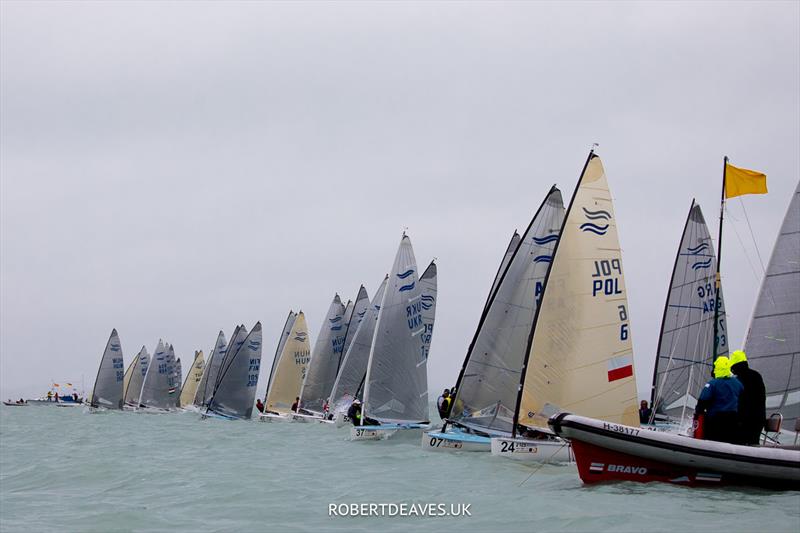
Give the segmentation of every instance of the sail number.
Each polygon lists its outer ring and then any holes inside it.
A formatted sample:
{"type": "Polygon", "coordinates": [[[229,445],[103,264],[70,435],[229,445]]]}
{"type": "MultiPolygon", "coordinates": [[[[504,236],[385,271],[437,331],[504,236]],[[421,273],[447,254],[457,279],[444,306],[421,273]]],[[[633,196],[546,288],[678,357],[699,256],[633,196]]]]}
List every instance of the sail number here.
{"type": "Polygon", "coordinates": [[[437,437],[431,437],[429,441],[429,447],[436,448],[440,447],[458,449],[462,448],[462,443],[456,442],[437,437]]]}
{"type": "Polygon", "coordinates": [[[629,335],[627,319],[628,319],[627,311],[625,305],[618,305],[619,317],[620,321],[623,322],[620,326],[620,340],[625,341],[628,339],[629,335]]]}
{"type": "Polygon", "coordinates": [[[621,263],[619,259],[594,261],[595,272],[592,275],[592,296],[594,297],[599,294],[609,296],[622,294],[620,287],[619,278],[622,274],[621,263]]]}

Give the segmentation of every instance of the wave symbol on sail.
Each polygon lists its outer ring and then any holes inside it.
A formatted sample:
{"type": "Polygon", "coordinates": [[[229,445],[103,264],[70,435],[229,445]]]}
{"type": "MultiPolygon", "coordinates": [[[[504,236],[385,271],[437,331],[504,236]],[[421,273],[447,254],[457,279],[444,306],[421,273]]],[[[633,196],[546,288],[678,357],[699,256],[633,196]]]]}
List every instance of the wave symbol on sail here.
{"type": "Polygon", "coordinates": [[[421,305],[422,309],[427,310],[431,308],[435,301],[434,297],[429,295],[423,295],[421,298],[421,305]]]}
{"type": "Polygon", "coordinates": [[[695,247],[687,247],[687,251],[688,251],[690,255],[696,255],[700,254],[700,253],[708,250],[709,246],[708,242],[704,242],[695,247]]]}
{"type": "Polygon", "coordinates": [[[401,286],[399,289],[399,292],[409,291],[414,289],[415,285],[415,281],[410,284],[401,286]]]}
{"type": "Polygon", "coordinates": [[[542,237],[533,237],[533,242],[538,245],[543,245],[548,243],[553,242],[558,240],[558,234],[552,234],[542,237]]]}
{"type": "Polygon", "coordinates": [[[408,277],[412,274],[414,273],[414,269],[410,269],[402,273],[398,273],[397,276],[400,279],[404,279],[408,277]]]}
{"type": "MultiPolygon", "coordinates": [[[[591,221],[603,221],[608,222],[611,218],[611,214],[605,210],[591,211],[584,207],[583,210],[586,218],[591,221]]],[[[585,232],[590,232],[599,235],[605,235],[609,227],[609,224],[602,225],[592,222],[586,222],[580,225],[580,229],[585,232]]]]}
{"type": "Polygon", "coordinates": [[[536,263],[546,262],[548,263],[552,261],[552,256],[550,255],[539,255],[534,258],[533,262],[536,263]]]}
{"type": "Polygon", "coordinates": [[[692,266],[693,271],[694,270],[704,269],[710,267],[712,262],[712,258],[709,258],[708,260],[695,262],[692,266]]]}

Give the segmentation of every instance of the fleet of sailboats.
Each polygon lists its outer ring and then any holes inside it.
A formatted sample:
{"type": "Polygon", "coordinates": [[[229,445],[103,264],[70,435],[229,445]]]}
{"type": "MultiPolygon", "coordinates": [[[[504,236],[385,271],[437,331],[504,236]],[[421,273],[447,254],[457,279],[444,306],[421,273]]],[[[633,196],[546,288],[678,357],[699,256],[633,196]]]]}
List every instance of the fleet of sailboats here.
{"type": "MultiPolygon", "coordinates": [[[[439,451],[480,451],[517,460],[576,464],[584,482],[636,478],[692,484],[721,481],[796,487],[800,485],[800,450],[778,445],[748,447],[691,439],[696,403],[716,359],[730,352],[721,276],[721,262],[700,205],[693,199],[684,223],[667,291],[652,379],[651,414],[640,427],[630,317],[618,225],[608,181],[600,156],[591,150],[567,207],[557,186],[551,187],[523,233],[514,232],[505,250],[463,362],[440,429],[431,427],[427,372],[436,314],[438,270],[434,261],[420,274],[409,235],[403,233],[392,267],[371,296],[363,285],[346,304],[335,294],[313,345],[304,313],[290,311],[278,337],[263,401],[257,401],[260,421],[322,422],[340,427],[351,423],[350,440],[382,440],[397,435],[421,436],[424,449],[439,451]]],[[[101,358],[95,383],[86,401],[91,412],[126,409],[145,412],[199,411],[203,418],[246,419],[252,418],[262,359],[262,328],[259,322],[249,332],[243,324],[235,327],[229,343],[221,330],[207,360],[198,349],[183,382],[181,364],[173,345],[160,339],[151,357],[144,345],[125,369],[119,335],[113,329],[101,358]]],[[[792,197],[768,264],[746,336],[745,347],[750,362],[764,377],[769,413],[796,432],[800,415],[800,183],[792,197]]],[[[718,251],[721,247],[725,198],[767,189],[759,184],[731,194],[724,172],[718,251]]],[[[764,176],[731,166],[725,158],[725,171],[764,176]]]]}

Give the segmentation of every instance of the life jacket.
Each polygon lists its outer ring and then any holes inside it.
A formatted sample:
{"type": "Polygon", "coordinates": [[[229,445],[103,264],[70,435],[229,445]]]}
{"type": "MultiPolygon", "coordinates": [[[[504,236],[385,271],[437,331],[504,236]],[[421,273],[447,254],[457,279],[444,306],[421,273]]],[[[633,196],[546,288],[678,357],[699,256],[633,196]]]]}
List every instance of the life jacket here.
{"type": "Polygon", "coordinates": [[[449,397],[444,398],[444,401],[442,405],[442,410],[445,415],[449,414],[451,405],[452,403],[452,397],[448,396],[449,397]]]}

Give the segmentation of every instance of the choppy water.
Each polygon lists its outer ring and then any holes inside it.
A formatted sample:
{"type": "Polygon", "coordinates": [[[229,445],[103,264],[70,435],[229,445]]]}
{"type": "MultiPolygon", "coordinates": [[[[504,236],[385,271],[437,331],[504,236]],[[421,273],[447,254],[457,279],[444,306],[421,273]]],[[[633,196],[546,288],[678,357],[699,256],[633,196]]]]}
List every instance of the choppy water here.
{"type": "Polygon", "coordinates": [[[697,530],[714,531],[800,531],[800,492],[779,493],[753,489],[691,489],[667,485],[626,483],[591,487],[583,487],[574,468],[545,465],[526,481],[533,468],[481,454],[452,454],[424,452],[417,442],[347,442],[348,431],[315,424],[271,424],[200,419],[196,413],[155,415],[120,412],[89,415],[80,408],[31,407],[0,407],[0,531],[32,531],[346,531],[361,530],[520,531],[578,530],[637,531],[697,530]],[[328,503],[469,503],[472,517],[431,517],[329,518],[328,503]]]}

